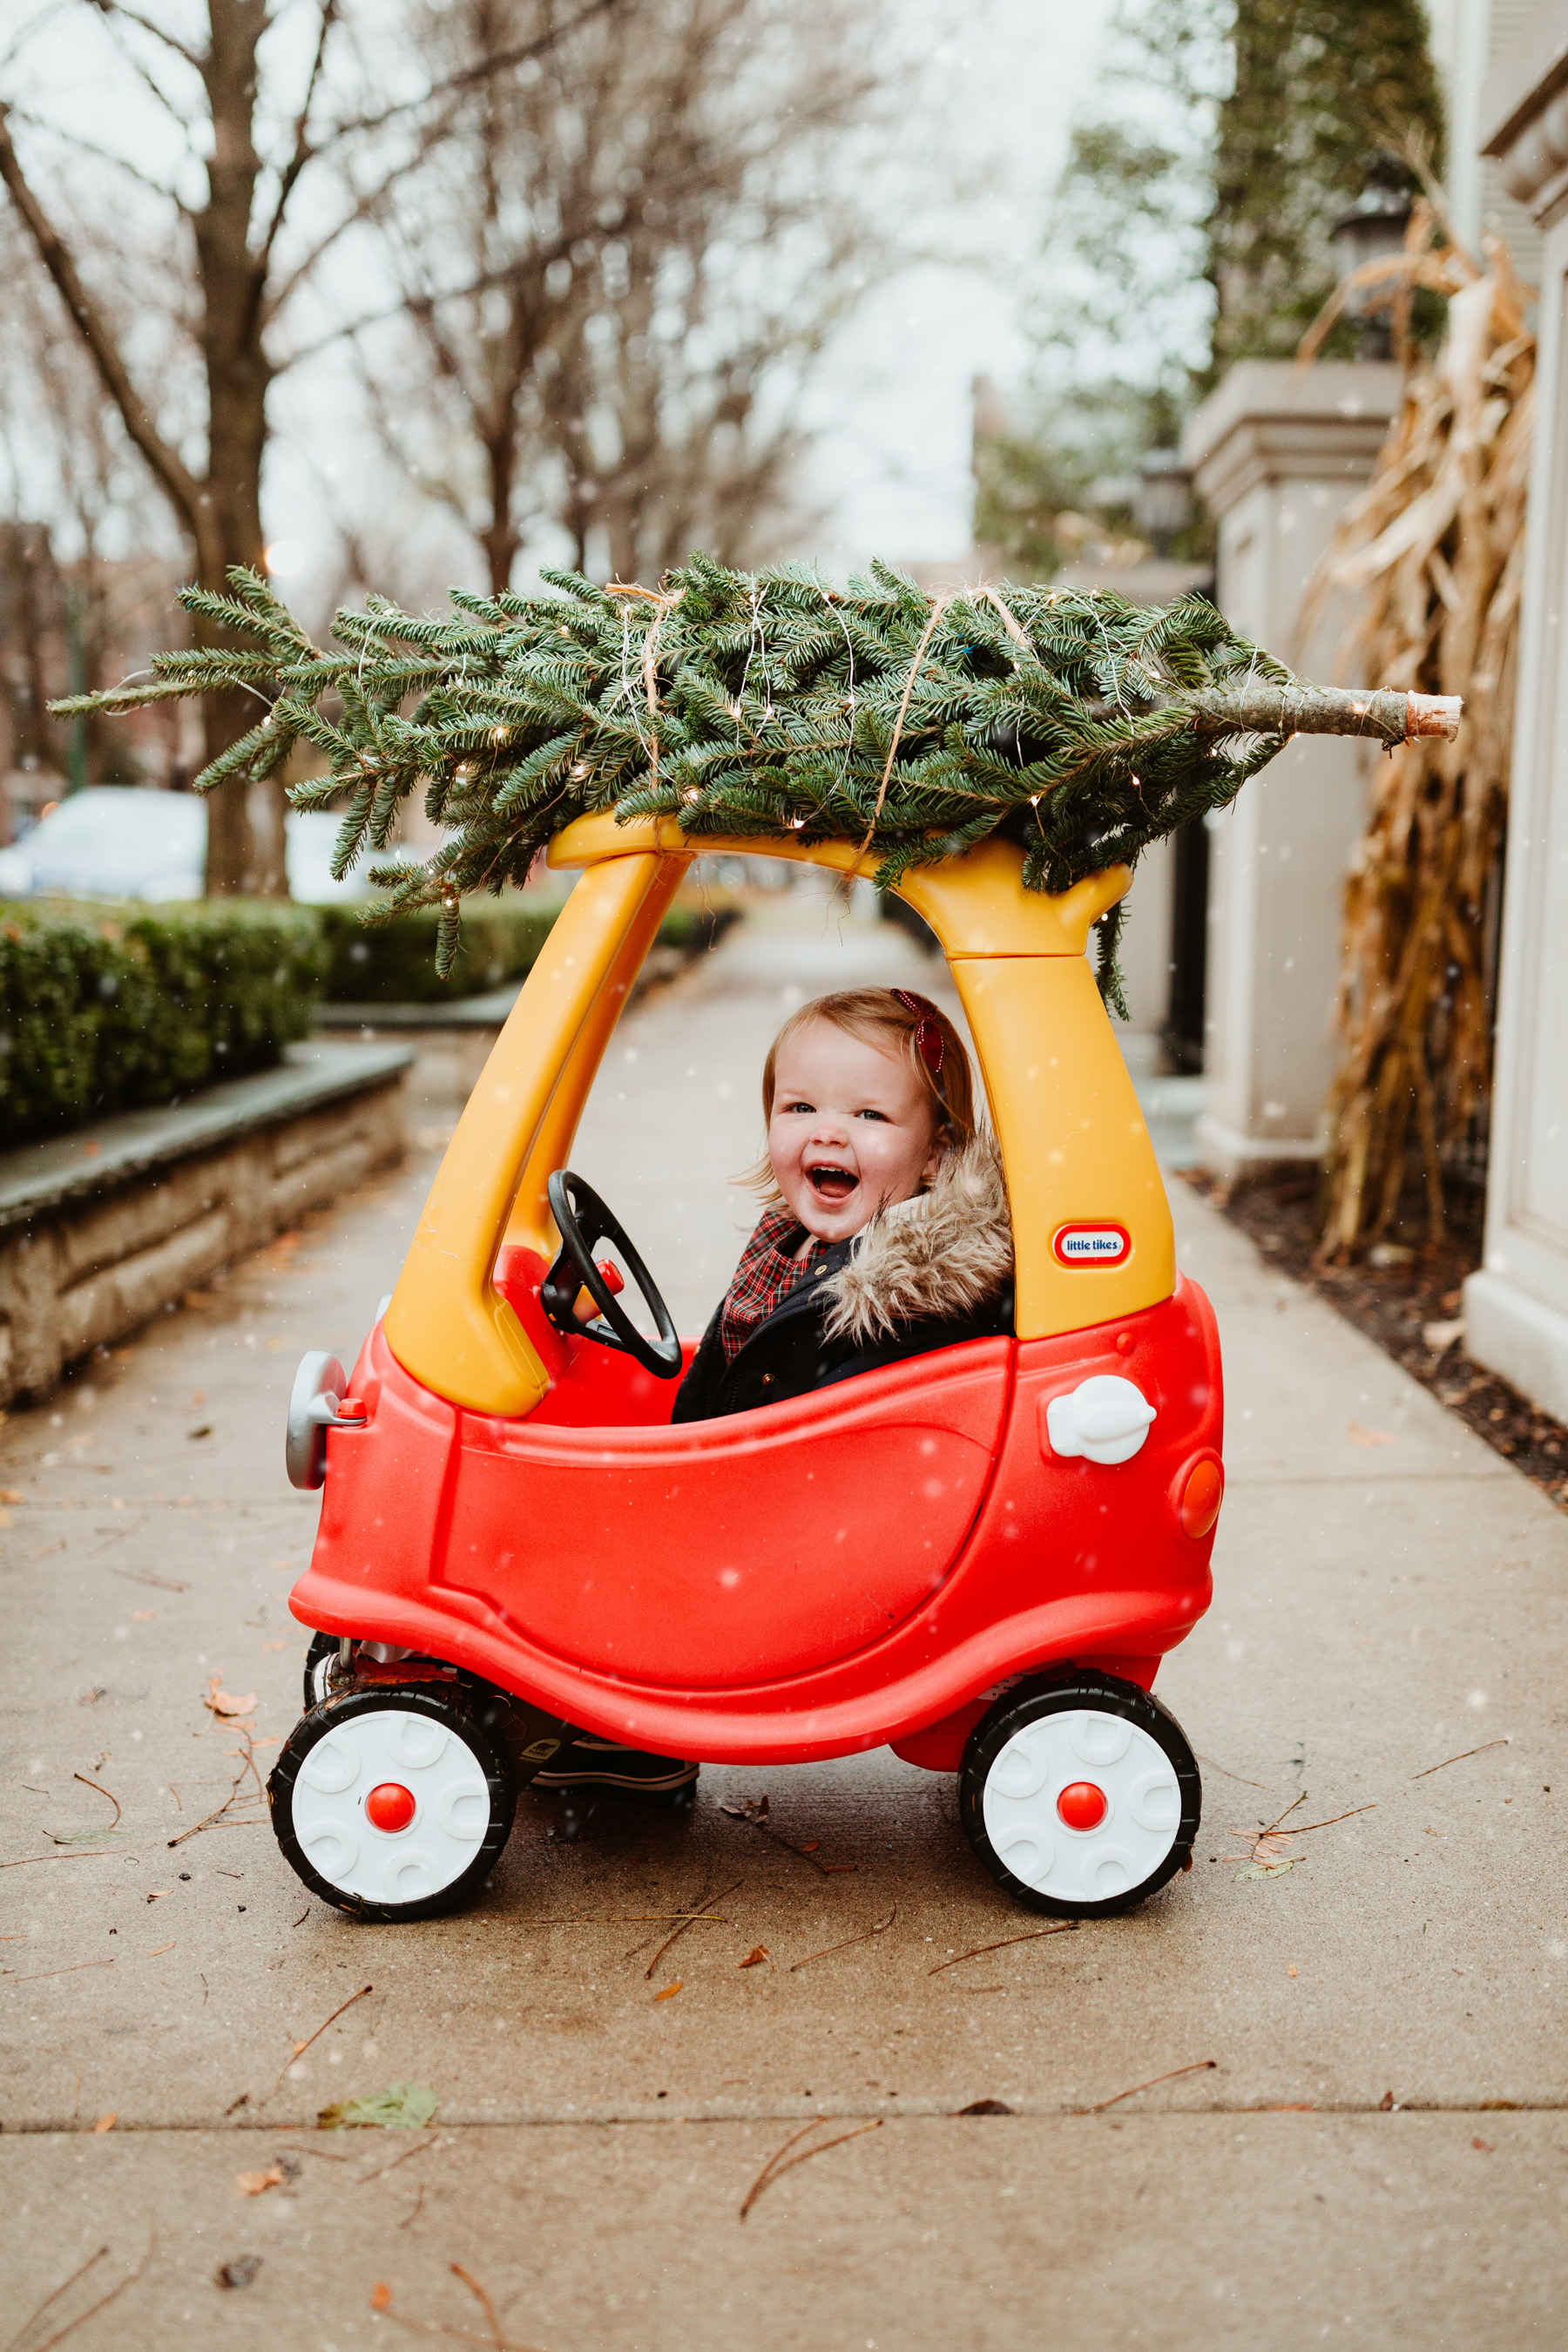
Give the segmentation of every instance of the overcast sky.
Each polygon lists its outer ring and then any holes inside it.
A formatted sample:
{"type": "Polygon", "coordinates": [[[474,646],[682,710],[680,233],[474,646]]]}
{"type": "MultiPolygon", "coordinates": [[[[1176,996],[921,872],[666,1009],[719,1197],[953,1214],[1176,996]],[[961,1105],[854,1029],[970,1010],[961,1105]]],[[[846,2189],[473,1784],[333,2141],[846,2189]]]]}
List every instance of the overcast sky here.
{"type": "MultiPolygon", "coordinates": [[[[826,356],[811,398],[816,441],[804,474],[805,493],[826,519],[799,548],[840,575],[876,552],[899,560],[950,560],[970,546],[970,383],[977,372],[1014,383],[1028,365],[1019,319],[1028,278],[1038,268],[1047,202],[1073,117],[1091,88],[1113,0],[902,0],[897,17],[900,43],[923,63],[926,96],[898,167],[908,191],[896,198],[900,226],[914,248],[942,257],[904,270],[870,292],[826,356]],[[989,183],[956,204],[946,194],[957,182],[989,183]]],[[[354,522],[381,516],[390,588],[427,591],[475,564],[472,546],[388,478],[357,423],[358,393],[346,351],[281,380],[273,392],[276,436],[268,464],[265,520],[270,541],[296,544],[302,561],[288,589],[305,609],[333,592],[334,508],[354,522]]],[[[172,126],[128,86],[103,35],[76,9],[45,10],[13,94],[158,171],[174,168],[172,126]]],[[[341,311],[310,317],[310,305],[364,294],[328,278],[289,323],[304,341],[341,311]]],[[[274,40],[304,40],[314,11],[284,7],[274,40]]],[[[153,0],[149,13],[184,31],[193,0],[153,0]]],[[[136,194],[114,184],[132,212],[136,194]]]]}
{"type": "Polygon", "coordinates": [[[967,205],[945,226],[954,247],[987,253],[989,267],[924,268],[909,273],[867,301],[825,366],[815,405],[823,435],[809,474],[813,488],[833,517],[820,552],[837,570],[879,552],[898,559],[949,560],[971,546],[970,383],[978,372],[1006,386],[1027,368],[1018,314],[1026,274],[1038,267],[1047,205],[1074,114],[1090,91],[1113,0],[985,0],[967,9],[946,0],[921,0],[914,10],[952,102],[930,160],[933,184],[951,173],[992,166],[996,193],[967,205]]]}

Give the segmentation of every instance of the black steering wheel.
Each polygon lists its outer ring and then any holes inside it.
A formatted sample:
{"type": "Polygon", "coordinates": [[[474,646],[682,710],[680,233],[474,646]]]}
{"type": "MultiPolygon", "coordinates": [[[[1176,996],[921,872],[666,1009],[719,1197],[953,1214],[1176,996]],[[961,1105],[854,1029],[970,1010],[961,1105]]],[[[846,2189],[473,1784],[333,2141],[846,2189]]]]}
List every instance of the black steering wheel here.
{"type": "Polygon", "coordinates": [[[563,1169],[550,1175],[547,1190],[551,1211],[563,1243],[541,1287],[541,1302],[550,1321],[563,1332],[586,1338],[630,1355],[649,1372],[663,1380],[679,1378],[685,1367],[681,1347],[668,1308],[639,1255],[597,1193],[574,1172],[563,1169]],[[656,1344],[640,1333],[617,1303],[591,1253],[605,1239],[616,1244],[655,1320],[660,1335],[656,1344]],[[609,1330],[578,1322],[574,1310],[580,1289],[585,1286],[609,1330]]]}

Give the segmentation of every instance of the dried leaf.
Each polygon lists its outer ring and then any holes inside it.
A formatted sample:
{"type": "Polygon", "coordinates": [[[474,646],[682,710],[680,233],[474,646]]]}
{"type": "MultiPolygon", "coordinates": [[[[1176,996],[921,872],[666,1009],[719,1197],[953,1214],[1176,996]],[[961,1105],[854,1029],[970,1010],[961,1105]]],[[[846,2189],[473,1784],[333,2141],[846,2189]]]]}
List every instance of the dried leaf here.
{"type": "Polygon", "coordinates": [[[257,1693],[237,1696],[222,1689],[222,1673],[209,1675],[209,1689],[202,1703],[220,1717],[230,1718],[247,1716],[255,1710],[257,1704],[257,1693]]]}
{"type": "Polygon", "coordinates": [[[1400,1441],[1392,1433],[1365,1426],[1353,1419],[1348,1425],[1347,1434],[1349,1442],[1357,1448],[1369,1449],[1395,1444],[1400,1441]]]}
{"type": "Polygon", "coordinates": [[[240,2194],[251,2197],[263,2195],[270,2189],[283,2186],[288,2177],[279,2164],[276,2162],[264,2171],[243,2171],[236,2174],[236,2186],[240,2194]]]}
{"type": "Polygon", "coordinates": [[[254,2281],[262,2264],[262,2258],[254,2254],[241,2254],[223,2263],[216,2273],[216,2282],[222,2289],[234,2290],[246,2288],[254,2281]]]}
{"type": "Polygon", "coordinates": [[[437,2107],[437,2095],[428,2085],[395,2084],[380,2093],[335,2103],[319,2112],[318,2122],[321,2128],[420,2128],[429,2124],[437,2107]]]}
{"type": "Polygon", "coordinates": [[[683,1980],[676,1979],[660,1990],[655,1997],[657,2001],[663,2001],[673,1998],[682,1990],[683,1980]]]}
{"type": "Polygon", "coordinates": [[[100,2118],[93,2126],[94,2134],[109,2133],[113,2127],[118,2119],[117,2111],[111,2111],[100,2118]]]}
{"type": "Polygon", "coordinates": [[[383,2282],[377,2282],[373,2288],[370,2300],[372,2308],[378,2311],[384,2311],[390,2305],[392,2299],[392,2291],[389,2285],[383,2282]]]}
{"type": "Polygon", "coordinates": [[[755,1967],[767,1961],[769,1955],[766,1947],[759,1944],[753,1948],[748,1955],[738,1962],[738,1966],[743,1969],[755,1967]]]}

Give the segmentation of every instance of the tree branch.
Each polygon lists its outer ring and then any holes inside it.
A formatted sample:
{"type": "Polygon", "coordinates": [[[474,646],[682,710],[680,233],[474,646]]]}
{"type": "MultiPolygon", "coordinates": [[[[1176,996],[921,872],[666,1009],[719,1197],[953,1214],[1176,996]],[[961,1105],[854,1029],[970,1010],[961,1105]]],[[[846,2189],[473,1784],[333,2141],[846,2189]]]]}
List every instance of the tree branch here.
{"type": "Polygon", "coordinates": [[[309,119],[322,67],[326,44],[338,13],[339,0],[322,0],[318,38],[302,102],[295,122],[293,152],[281,174],[277,200],[258,255],[260,266],[257,280],[258,288],[264,284],[267,267],[295,184],[313,154],[308,140],[309,119]]]}
{"type": "Polygon", "coordinates": [[[164,185],[124,157],[83,138],[72,131],[50,120],[14,105],[9,110],[14,120],[71,144],[77,150],[129,174],[150,192],[173,204],[186,219],[194,217],[193,211],[174,189],[164,185]]]}
{"type": "Polygon", "coordinates": [[[111,331],[82,283],[73,259],[26,179],[10,134],[7,108],[0,104],[0,173],[45,268],[53,281],[132,441],[198,544],[208,535],[204,520],[200,486],[157,429],[151,414],[133,384],[111,331]]]}
{"type": "Polygon", "coordinates": [[[439,97],[461,90],[549,51],[592,20],[623,5],[623,0],[590,0],[590,5],[569,22],[531,41],[486,58],[430,88],[417,97],[399,102],[374,115],[353,118],[330,131],[310,152],[319,156],[339,141],[363,131],[376,130],[439,97]]]}
{"type": "Polygon", "coordinates": [[[171,33],[132,9],[121,5],[121,0],[90,0],[90,4],[106,18],[122,18],[163,44],[195,69],[200,70],[202,60],[171,33]]]}

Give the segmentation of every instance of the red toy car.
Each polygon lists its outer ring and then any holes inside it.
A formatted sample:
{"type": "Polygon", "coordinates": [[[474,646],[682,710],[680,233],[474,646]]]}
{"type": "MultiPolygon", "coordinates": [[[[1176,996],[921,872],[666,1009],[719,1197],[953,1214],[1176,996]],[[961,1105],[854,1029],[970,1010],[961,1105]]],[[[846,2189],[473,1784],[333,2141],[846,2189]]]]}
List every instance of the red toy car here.
{"type": "MultiPolygon", "coordinates": [[[[961,1816],[979,1860],[1024,1905],[1069,1917],[1131,1909],[1188,1863],[1200,1819],[1201,1779],[1183,1732],[1151,1691],[1160,1662],[1209,1605],[1209,1557],[1223,1490],[1221,1365],[1213,1315],[1200,1289],[1175,1272],[1168,1206],[1139,1106],[1083,954],[1088,927],[1128,886],[1117,868],[1054,900],[1022,889],[1019,852],[995,841],[899,886],[939,935],[969,1018],[1006,1173],[1017,1263],[1016,1336],[967,1341],[763,1410],[672,1428],[674,1381],[689,1359],[648,1273],[603,1203],[564,1169],[582,1105],[631,980],[695,846],[665,820],[586,819],[556,839],[551,862],[584,866],[455,1134],[391,1302],[348,1378],[330,1357],[306,1357],[290,1405],[289,1475],[326,1490],[313,1558],[290,1605],[317,1633],[306,1669],[306,1708],[269,1780],[276,1833],[293,1868],[323,1898],[369,1919],[411,1918],[447,1910],[479,1888],[506,1843],[519,1789],[583,1732],[680,1757],[770,1767],[889,1746],[911,1763],[961,1774],[961,1816]],[[610,1240],[660,1331],[650,1342],[622,1310],[593,1253],[610,1240]],[[600,1319],[582,1329],[566,1311],[584,1285],[600,1319]]],[[[796,854],[844,869],[854,850],[833,843],[796,854]]]]}

